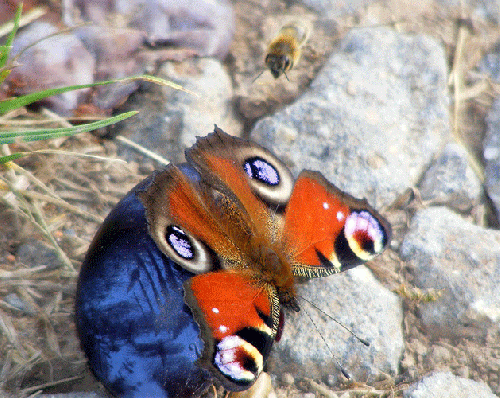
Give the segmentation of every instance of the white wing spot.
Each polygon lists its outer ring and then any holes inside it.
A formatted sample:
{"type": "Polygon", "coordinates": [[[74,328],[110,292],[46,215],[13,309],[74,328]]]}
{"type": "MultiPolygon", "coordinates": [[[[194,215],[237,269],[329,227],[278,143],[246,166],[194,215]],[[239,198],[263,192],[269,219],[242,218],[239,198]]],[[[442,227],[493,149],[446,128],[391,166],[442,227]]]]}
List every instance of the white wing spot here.
{"type": "Polygon", "coordinates": [[[213,309],[212,307],[212,312],[217,313],[219,313],[219,309],[214,307],[213,309]]]}
{"type": "Polygon", "coordinates": [[[329,204],[327,202],[323,202],[323,208],[326,210],[330,209],[329,208],[329,204]]]}
{"type": "Polygon", "coordinates": [[[344,214],[340,211],[338,211],[337,214],[337,219],[338,221],[342,221],[344,218],[344,214]]]}
{"type": "Polygon", "coordinates": [[[220,332],[224,333],[227,332],[228,328],[226,326],[222,325],[220,326],[219,327],[220,332]]]}

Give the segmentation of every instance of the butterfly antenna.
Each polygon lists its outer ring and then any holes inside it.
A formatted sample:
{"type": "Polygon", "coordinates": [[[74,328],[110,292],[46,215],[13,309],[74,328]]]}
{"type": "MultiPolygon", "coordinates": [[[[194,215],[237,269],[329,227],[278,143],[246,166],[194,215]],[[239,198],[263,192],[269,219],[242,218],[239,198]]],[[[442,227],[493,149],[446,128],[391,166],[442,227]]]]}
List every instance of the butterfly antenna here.
{"type": "Polygon", "coordinates": [[[366,346],[369,347],[370,343],[367,341],[359,337],[358,335],[345,325],[324,311],[312,302],[301,296],[299,296],[299,298],[305,301],[311,306],[327,317],[332,320],[340,326],[347,331],[353,336],[360,342],[366,346]]]}
{"type": "Polygon", "coordinates": [[[337,366],[341,372],[347,379],[351,380],[351,377],[347,372],[333,353],[328,343],[308,312],[309,311],[304,311],[318,333],[328,349],[333,358],[334,359],[337,366]]]}
{"type": "Polygon", "coordinates": [[[287,81],[290,81],[286,73],[287,72],[283,72],[284,75],[287,81]]]}

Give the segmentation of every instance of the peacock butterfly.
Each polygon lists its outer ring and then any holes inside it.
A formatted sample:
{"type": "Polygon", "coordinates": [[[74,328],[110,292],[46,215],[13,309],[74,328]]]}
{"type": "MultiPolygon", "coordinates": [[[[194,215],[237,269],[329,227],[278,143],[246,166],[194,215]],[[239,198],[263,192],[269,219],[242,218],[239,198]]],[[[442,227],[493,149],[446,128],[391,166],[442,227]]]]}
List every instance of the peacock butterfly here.
{"type": "Polygon", "coordinates": [[[215,126],[214,132],[197,140],[196,144],[186,151],[187,164],[170,165],[135,188],[109,216],[94,241],[83,265],[77,291],[77,324],[84,349],[95,374],[115,394],[132,397],[197,395],[214,376],[231,392],[249,389],[261,373],[280,328],[283,310],[287,308],[299,311],[294,278],[327,276],[346,270],[371,259],[382,252],[390,240],[390,224],[364,200],[356,199],[333,186],[319,172],[303,171],[295,181],[284,163],[268,150],[249,141],[230,136],[215,126]]]}

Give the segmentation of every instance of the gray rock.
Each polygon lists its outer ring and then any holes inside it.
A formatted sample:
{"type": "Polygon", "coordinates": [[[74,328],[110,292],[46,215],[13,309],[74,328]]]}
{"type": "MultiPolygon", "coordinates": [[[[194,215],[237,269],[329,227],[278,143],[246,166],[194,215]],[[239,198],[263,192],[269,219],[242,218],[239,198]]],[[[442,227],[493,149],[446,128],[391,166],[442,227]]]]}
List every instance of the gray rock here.
{"type": "Polygon", "coordinates": [[[437,2],[443,6],[448,10],[450,9],[454,9],[454,11],[465,11],[467,16],[470,15],[472,20],[477,18],[481,18],[487,20],[494,20],[498,24],[500,21],[500,11],[499,4],[498,0],[467,0],[467,2],[463,2],[459,0],[437,0],[437,2]]]}
{"type": "Polygon", "coordinates": [[[449,372],[435,372],[430,375],[425,377],[403,392],[403,398],[468,398],[472,397],[489,398],[496,398],[497,396],[493,394],[490,388],[484,382],[479,382],[464,378],[458,377],[449,372]]]}
{"type": "MultiPolygon", "coordinates": [[[[145,33],[139,30],[106,26],[87,25],[75,30],[75,34],[93,56],[95,60],[95,81],[101,81],[140,75],[146,72],[146,67],[138,55],[145,40],[145,33]]],[[[92,94],[92,103],[101,109],[112,109],[122,104],[130,94],[137,90],[140,84],[137,80],[130,82],[94,87],[92,94]]]]}
{"type": "Polygon", "coordinates": [[[403,259],[409,261],[413,269],[414,278],[413,283],[420,288],[443,289],[443,294],[438,300],[421,306],[420,311],[423,323],[428,327],[428,332],[437,336],[452,337],[463,336],[472,333],[485,333],[489,327],[500,328],[500,231],[488,230],[472,224],[445,207],[431,207],[417,212],[411,223],[409,231],[402,242],[401,255],[403,259]]]}
{"type": "Polygon", "coordinates": [[[35,315],[36,314],[36,310],[23,300],[15,293],[10,293],[5,296],[3,300],[8,304],[14,308],[18,309],[18,310],[31,315],[35,315]]]}
{"type": "MultiPolygon", "coordinates": [[[[230,101],[233,93],[230,77],[218,61],[211,59],[197,59],[178,63],[166,63],[162,68],[158,76],[176,83],[198,95],[177,90],[167,87],[152,87],[151,91],[135,97],[130,106],[140,112],[140,117],[131,118],[120,125],[120,133],[140,144],[166,157],[171,161],[183,161],[183,150],[193,145],[196,137],[205,135],[213,130],[215,124],[219,125],[222,129],[231,134],[237,135],[241,134],[241,124],[234,118],[230,101]]],[[[121,152],[130,159],[130,153],[121,152]]]]}
{"type": "Polygon", "coordinates": [[[34,267],[43,265],[53,269],[59,267],[61,263],[54,248],[40,241],[34,241],[25,243],[19,246],[16,255],[16,259],[23,264],[30,267],[34,267]]]}
{"type": "Polygon", "coordinates": [[[494,80],[498,83],[500,80],[500,44],[497,44],[490,52],[484,55],[478,66],[479,71],[490,76],[494,80]]]}
{"type": "Polygon", "coordinates": [[[231,102],[233,92],[231,79],[221,63],[212,59],[201,59],[193,62],[184,70],[180,70],[178,64],[172,63],[166,63],[160,72],[163,77],[174,81],[185,88],[199,95],[199,97],[180,91],[169,91],[170,95],[166,101],[168,112],[182,117],[182,124],[179,131],[182,147],[190,147],[195,143],[196,137],[205,135],[213,130],[215,124],[220,125],[223,130],[230,134],[237,135],[241,134],[241,126],[233,117],[231,102]]]}
{"type": "Polygon", "coordinates": [[[200,57],[215,56],[222,61],[229,50],[234,30],[234,19],[231,4],[225,0],[115,0],[111,1],[91,0],[76,0],[76,4],[79,8],[84,18],[98,24],[109,24],[110,16],[120,16],[130,27],[146,32],[150,43],[161,45],[166,43],[171,45],[189,47],[195,49],[200,57]]]}
{"type": "Polygon", "coordinates": [[[343,2],[335,0],[301,0],[301,2],[317,12],[324,17],[330,19],[343,15],[352,13],[375,2],[374,0],[355,0],[347,1],[343,2]]]}
{"type": "Polygon", "coordinates": [[[251,134],[253,138],[271,148],[287,162],[294,172],[307,168],[319,170],[332,182],[355,196],[368,198],[369,202],[378,206],[392,202],[398,194],[416,183],[449,131],[446,58],[442,46],[436,41],[426,36],[403,35],[387,29],[353,29],[345,39],[341,51],[332,55],[307,92],[297,101],[271,117],[267,117],[256,124],[251,134]]]}
{"type": "Polygon", "coordinates": [[[474,205],[478,203],[482,192],[482,188],[479,180],[469,165],[467,152],[463,147],[457,144],[448,144],[435,162],[426,172],[420,187],[421,196],[423,201],[430,201],[440,204],[445,204],[454,209],[461,211],[469,211],[474,205]]]}
{"type": "Polygon", "coordinates": [[[360,266],[345,273],[325,278],[311,280],[299,288],[299,295],[311,302],[354,331],[358,335],[370,343],[370,347],[366,347],[334,321],[328,318],[303,300],[299,300],[302,310],[298,313],[287,314],[283,336],[280,342],[274,345],[272,364],[270,370],[274,373],[281,374],[290,373],[297,377],[304,377],[327,380],[332,385],[341,374],[334,358],[338,359],[347,372],[358,381],[372,380],[382,372],[394,374],[398,372],[398,365],[403,349],[402,312],[401,302],[397,296],[383,287],[366,267],[360,266]]]}
{"type": "Polygon", "coordinates": [[[483,154],[485,162],[485,184],[487,193],[496,209],[497,218],[500,220],[500,100],[498,99],[494,101],[494,102],[487,118],[487,130],[483,145],[483,154]]]}
{"type": "MultiPolygon", "coordinates": [[[[12,90],[15,94],[20,95],[31,93],[38,91],[71,85],[92,83],[94,79],[95,59],[73,33],[62,33],[47,38],[28,48],[22,53],[17,61],[19,65],[14,68],[6,81],[13,84],[12,90]]],[[[14,41],[11,56],[17,55],[22,50],[41,38],[51,35],[59,30],[53,25],[45,22],[33,22],[17,35],[14,41]]],[[[62,115],[70,115],[72,110],[85,99],[90,89],[83,89],[75,91],[71,91],[44,99],[44,103],[48,104],[57,112],[62,115]]]]}

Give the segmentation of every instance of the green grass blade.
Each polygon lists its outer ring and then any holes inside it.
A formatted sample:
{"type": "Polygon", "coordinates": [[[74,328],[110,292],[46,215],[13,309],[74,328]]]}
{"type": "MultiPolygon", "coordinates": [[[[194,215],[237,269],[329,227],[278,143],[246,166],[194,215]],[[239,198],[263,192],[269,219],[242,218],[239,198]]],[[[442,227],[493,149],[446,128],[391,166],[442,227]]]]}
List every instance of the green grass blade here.
{"type": "Polygon", "coordinates": [[[22,96],[0,101],[0,115],[4,114],[10,111],[32,103],[53,95],[56,95],[70,91],[97,86],[113,84],[114,83],[124,83],[139,80],[151,82],[162,85],[168,86],[174,89],[185,91],[193,95],[198,96],[198,94],[194,93],[189,90],[185,89],[181,86],[167,80],[148,75],[139,75],[141,76],[130,77],[81,85],[76,85],[52,89],[49,89],[29,94],[22,96]]]}
{"type": "Polygon", "coordinates": [[[2,84],[4,80],[8,77],[11,71],[10,69],[5,69],[7,70],[0,71],[0,84],[2,84]]]}
{"type": "Polygon", "coordinates": [[[27,105],[40,100],[51,96],[61,94],[70,91],[101,85],[111,84],[116,81],[105,81],[107,82],[91,83],[92,84],[77,85],[45,90],[25,95],[18,97],[10,98],[6,100],[0,101],[0,115],[27,105]]]}
{"type": "Polygon", "coordinates": [[[6,132],[0,132],[0,145],[5,144],[11,144],[19,140],[27,142],[31,141],[51,139],[66,136],[71,136],[77,134],[94,130],[113,124],[130,117],[138,113],[137,111],[130,111],[116,116],[101,120],[95,122],[77,126],[59,128],[49,129],[40,129],[28,131],[6,132]]]}
{"type": "Polygon", "coordinates": [[[5,45],[5,49],[2,53],[0,57],[0,68],[4,67],[7,62],[14,39],[16,34],[19,27],[19,23],[22,13],[23,3],[21,2],[18,7],[13,21],[14,23],[13,29],[12,29],[7,38],[5,45]]]}
{"type": "Polygon", "coordinates": [[[17,152],[19,153],[10,154],[12,155],[2,156],[0,158],[0,164],[4,164],[11,161],[18,159],[27,155],[30,152],[17,152]]]}

